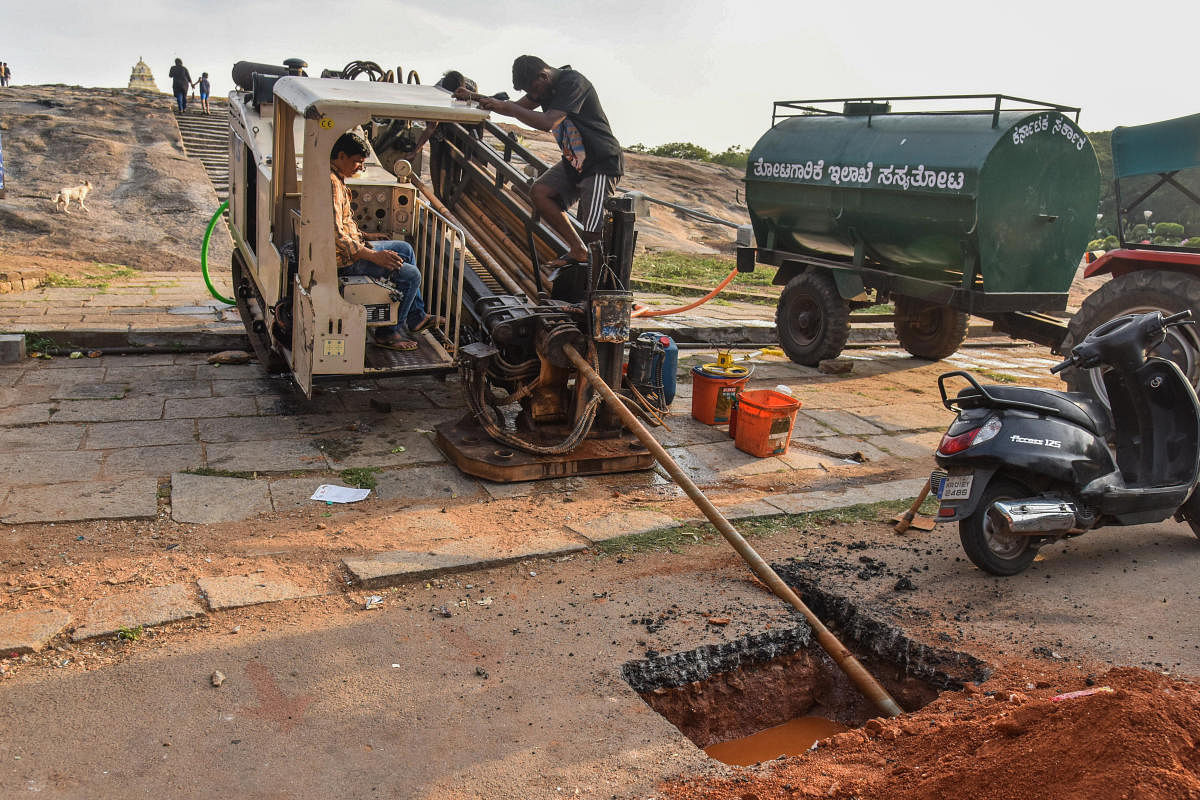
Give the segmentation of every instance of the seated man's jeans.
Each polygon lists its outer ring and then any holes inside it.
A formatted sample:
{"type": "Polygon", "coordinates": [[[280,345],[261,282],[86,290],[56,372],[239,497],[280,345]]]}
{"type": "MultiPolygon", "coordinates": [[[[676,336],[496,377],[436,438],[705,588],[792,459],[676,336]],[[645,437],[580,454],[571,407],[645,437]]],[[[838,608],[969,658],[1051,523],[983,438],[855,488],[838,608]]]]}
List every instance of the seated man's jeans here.
{"type": "Polygon", "coordinates": [[[361,258],[349,266],[337,269],[339,276],[365,276],[379,279],[395,287],[403,296],[400,305],[397,325],[377,328],[375,333],[378,338],[405,334],[410,323],[415,326],[427,315],[420,295],[421,273],[414,263],[415,255],[412,246],[405,241],[386,240],[370,242],[373,250],[389,250],[400,255],[405,264],[398,271],[383,267],[361,258]]]}

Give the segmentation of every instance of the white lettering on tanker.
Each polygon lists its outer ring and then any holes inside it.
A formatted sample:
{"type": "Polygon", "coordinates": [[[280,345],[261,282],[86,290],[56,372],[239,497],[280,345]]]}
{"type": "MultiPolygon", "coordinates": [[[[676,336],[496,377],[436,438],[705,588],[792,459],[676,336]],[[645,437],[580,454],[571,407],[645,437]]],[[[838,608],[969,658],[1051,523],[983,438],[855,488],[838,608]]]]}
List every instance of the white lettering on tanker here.
{"type": "Polygon", "coordinates": [[[1042,116],[1014,128],[1012,132],[1012,142],[1018,146],[1037,133],[1048,132],[1052,135],[1061,135],[1073,144],[1077,150],[1082,151],[1087,141],[1086,135],[1077,128],[1068,120],[1060,116],[1055,118],[1052,126],[1049,115],[1042,116]]]}
{"type": "Polygon", "coordinates": [[[905,190],[912,188],[937,188],[957,191],[962,189],[965,183],[965,175],[963,171],[926,169],[922,163],[913,170],[910,165],[882,167],[879,171],[878,185],[898,187],[905,190]]]}
{"type": "Polygon", "coordinates": [[[847,183],[870,184],[874,166],[873,162],[867,162],[866,166],[840,165],[832,165],[829,169],[829,180],[836,185],[847,183]]]}
{"type": "Polygon", "coordinates": [[[754,176],[803,180],[821,181],[825,178],[834,185],[856,184],[863,187],[870,185],[896,187],[905,190],[912,188],[932,188],[955,191],[961,190],[965,183],[965,173],[961,171],[927,169],[922,163],[914,167],[907,164],[898,166],[894,164],[877,168],[873,161],[865,164],[826,165],[825,159],[800,163],[765,162],[761,157],[754,162],[753,171],[754,176]]]}
{"type": "Polygon", "coordinates": [[[804,163],[788,163],[766,162],[760,157],[754,164],[754,175],[761,177],[771,177],[810,180],[821,180],[824,174],[825,163],[823,159],[816,162],[808,161],[804,163]]]}

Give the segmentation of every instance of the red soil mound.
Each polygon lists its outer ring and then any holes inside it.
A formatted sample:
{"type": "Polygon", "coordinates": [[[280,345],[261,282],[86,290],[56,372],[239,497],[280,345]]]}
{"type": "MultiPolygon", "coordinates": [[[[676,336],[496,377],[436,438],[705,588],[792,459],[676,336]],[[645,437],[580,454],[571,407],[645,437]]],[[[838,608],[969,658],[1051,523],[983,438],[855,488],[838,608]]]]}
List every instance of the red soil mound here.
{"type": "Polygon", "coordinates": [[[1026,680],[1011,673],[960,693],[946,693],[921,711],[893,720],[870,720],[863,729],[838,735],[804,757],[782,759],[756,768],[732,769],[733,777],[684,780],[662,788],[668,800],[763,800],[800,797],[925,799],[1028,800],[1035,798],[1106,800],[1173,800],[1200,798],[1200,686],[1136,668],[1114,669],[1094,683],[1115,690],[1054,702],[1056,693],[1088,688],[1083,685],[1031,690],[1026,680]]]}

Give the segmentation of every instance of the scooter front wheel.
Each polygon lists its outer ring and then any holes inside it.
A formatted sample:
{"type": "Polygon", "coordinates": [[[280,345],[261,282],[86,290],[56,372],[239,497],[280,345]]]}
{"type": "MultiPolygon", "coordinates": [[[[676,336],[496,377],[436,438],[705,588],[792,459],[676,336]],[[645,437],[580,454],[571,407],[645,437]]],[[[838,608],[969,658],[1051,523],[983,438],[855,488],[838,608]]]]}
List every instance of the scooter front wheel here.
{"type": "Polygon", "coordinates": [[[996,529],[988,517],[987,510],[996,500],[1012,500],[1027,497],[1030,493],[1019,484],[1009,479],[997,478],[987,486],[974,513],[959,522],[960,540],[968,558],[979,568],[994,575],[1011,576],[1023,571],[1036,559],[1037,551],[1030,537],[1005,534],[996,529]]]}

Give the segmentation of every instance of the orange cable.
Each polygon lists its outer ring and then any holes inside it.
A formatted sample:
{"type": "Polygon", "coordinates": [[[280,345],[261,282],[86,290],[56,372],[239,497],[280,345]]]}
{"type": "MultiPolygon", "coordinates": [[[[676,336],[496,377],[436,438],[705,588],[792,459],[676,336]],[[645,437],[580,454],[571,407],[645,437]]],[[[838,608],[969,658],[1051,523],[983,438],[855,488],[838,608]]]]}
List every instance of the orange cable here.
{"type": "Polygon", "coordinates": [[[651,310],[644,306],[635,309],[631,314],[631,318],[654,317],[663,316],[680,313],[690,310],[709,301],[722,291],[734,278],[738,271],[735,267],[725,279],[710,293],[685,306],[669,309],[651,310]]]}

